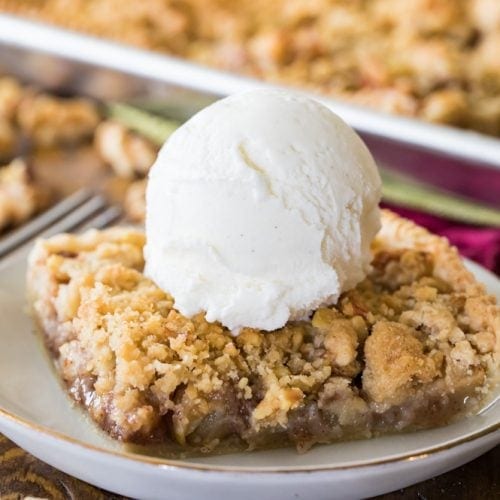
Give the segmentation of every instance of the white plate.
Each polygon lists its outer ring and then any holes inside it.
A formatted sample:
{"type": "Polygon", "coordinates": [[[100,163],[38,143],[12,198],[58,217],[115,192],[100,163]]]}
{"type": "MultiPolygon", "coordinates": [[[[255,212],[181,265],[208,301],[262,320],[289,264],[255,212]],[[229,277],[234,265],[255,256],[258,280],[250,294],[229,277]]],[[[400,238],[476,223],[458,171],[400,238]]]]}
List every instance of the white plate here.
{"type": "MultiPolygon", "coordinates": [[[[481,414],[442,428],[374,439],[315,447],[306,454],[299,455],[292,449],[275,450],[182,460],[156,459],[126,452],[123,446],[104,435],[73,406],[61,388],[25,311],[24,259],[18,259],[0,271],[0,431],[37,457],[63,471],[95,485],[123,495],[141,498],[195,498],[218,499],[223,497],[253,500],[300,498],[315,499],[345,499],[371,496],[397,489],[445,472],[475,458],[500,443],[500,403],[493,404],[481,414]]],[[[467,264],[493,295],[500,297],[500,280],[474,263],[467,264]]]]}

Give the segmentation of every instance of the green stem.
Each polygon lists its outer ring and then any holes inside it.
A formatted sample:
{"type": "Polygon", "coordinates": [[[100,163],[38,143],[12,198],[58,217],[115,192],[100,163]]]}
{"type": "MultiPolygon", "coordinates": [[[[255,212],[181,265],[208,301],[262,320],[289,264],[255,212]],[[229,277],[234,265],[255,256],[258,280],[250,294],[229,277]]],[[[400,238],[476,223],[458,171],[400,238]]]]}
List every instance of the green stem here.
{"type": "Polygon", "coordinates": [[[129,105],[120,103],[112,103],[107,105],[107,115],[114,120],[131,129],[137,132],[158,145],[162,145],[165,141],[180,125],[180,123],[172,120],[170,120],[129,105]]]}
{"type": "Polygon", "coordinates": [[[417,209],[429,213],[472,224],[500,227],[500,211],[456,195],[450,195],[435,188],[421,184],[401,175],[392,173],[384,169],[380,169],[383,185],[383,200],[408,208],[417,209]]]}

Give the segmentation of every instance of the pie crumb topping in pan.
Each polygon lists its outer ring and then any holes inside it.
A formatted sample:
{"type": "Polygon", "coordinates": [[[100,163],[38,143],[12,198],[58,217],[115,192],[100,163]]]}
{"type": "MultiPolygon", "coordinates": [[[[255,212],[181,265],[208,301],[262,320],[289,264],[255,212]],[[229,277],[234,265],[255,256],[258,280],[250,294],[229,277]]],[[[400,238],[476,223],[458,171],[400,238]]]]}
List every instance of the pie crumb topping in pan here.
{"type": "Polygon", "coordinates": [[[241,0],[234,2],[219,0],[129,0],[125,6],[121,0],[73,0],[70,12],[65,1],[0,0],[0,10],[36,18],[95,35],[166,53],[225,70],[232,71],[274,82],[308,89],[387,112],[421,118],[428,121],[473,129],[491,135],[500,135],[500,65],[498,61],[498,47],[500,43],[500,3],[496,0],[341,0],[241,0]]]}

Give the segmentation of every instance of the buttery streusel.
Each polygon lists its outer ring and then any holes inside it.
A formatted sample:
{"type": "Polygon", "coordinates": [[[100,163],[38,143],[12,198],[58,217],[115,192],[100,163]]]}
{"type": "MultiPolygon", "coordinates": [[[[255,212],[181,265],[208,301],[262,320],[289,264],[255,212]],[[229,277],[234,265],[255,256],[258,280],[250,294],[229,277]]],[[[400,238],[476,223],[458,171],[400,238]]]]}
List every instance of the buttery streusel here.
{"type": "Polygon", "coordinates": [[[0,232],[8,227],[15,226],[27,220],[47,205],[49,198],[47,190],[35,184],[32,179],[27,165],[22,159],[16,159],[7,165],[0,167],[0,232]]]}
{"type": "Polygon", "coordinates": [[[147,183],[147,179],[142,179],[133,182],[127,189],[124,201],[124,209],[129,219],[134,222],[140,223],[144,223],[146,212],[145,195],[147,183]]]}
{"type": "Polygon", "coordinates": [[[470,128],[493,135],[500,135],[500,62],[498,52],[500,36],[500,3],[495,0],[280,0],[245,0],[236,2],[223,0],[137,0],[124,3],[117,0],[74,0],[69,11],[65,0],[49,0],[35,4],[29,0],[0,0],[0,9],[12,11],[154,50],[158,50],[220,68],[295,86],[304,87],[389,112],[418,117],[435,122],[470,128]]]}
{"type": "Polygon", "coordinates": [[[106,120],[101,122],[95,131],[94,140],[95,147],[100,155],[113,170],[117,176],[132,179],[139,176],[143,176],[147,174],[155,159],[159,148],[148,140],[118,123],[111,120],[106,120]]]}
{"type": "Polygon", "coordinates": [[[292,443],[303,451],[313,444],[440,425],[475,410],[497,379],[500,330],[500,314],[495,302],[464,268],[455,250],[446,241],[390,213],[384,212],[382,229],[373,246],[373,272],[355,288],[343,295],[336,306],[318,309],[309,321],[293,322],[271,333],[245,328],[237,338],[217,323],[207,323],[201,314],[189,320],[174,309],[172,299],[142,274],[144,233],[124,228],[88,232],[81,236],[61,235],[38,243],[29,260],[28,284],[33,312],[71,396],[88,410],[93,419],[116,439],[142,443],[176,441],[187,449],[207,451],[236,447],[250,449],[292,443]]]}
{"type": "Polygon", "coordinates": [[[43,93],[33,93],[27,92],[19,105],[17,112],[17,120],[21,129],[36,145],[45,147],[56,145],[77,143],[92,136],[100,120],[99,114],[94,103],[84,98],[75,98],[65,99],[43,93]]]}

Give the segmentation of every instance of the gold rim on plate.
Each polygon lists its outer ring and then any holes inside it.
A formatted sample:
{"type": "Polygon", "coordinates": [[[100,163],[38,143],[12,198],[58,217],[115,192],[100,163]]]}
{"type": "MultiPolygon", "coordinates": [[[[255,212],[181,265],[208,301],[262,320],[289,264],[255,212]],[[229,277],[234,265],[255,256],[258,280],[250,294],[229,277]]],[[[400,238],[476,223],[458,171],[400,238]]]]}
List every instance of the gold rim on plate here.
{"type": "MultiPolygon", "coordinates": [[[[163,458],[150,457],[124,451],[118,452],[83,442],[41,425],[35,424],[0,407],[0,417],[27,428],[32,431],[41,433],[47,436],[81,448],[110,456],[154,466],[185,469],[201,472],[207,472],[232,473],[236,472],[248,474],[282,474],[326,472],[340,470],[356,469],[399,462],[407,462],[424,459],[431,455],[454,448],[491,434],[500,429],[500,422],[495,423],[482,430],[473,433],[460,439],[456,439],[449,443],[427,449],[415,454],[408,454],[391,458],[368,461],[370,462],[348,465],[328,466],[297,468],[290,469],[288,468],[264,469],[245,467],[198,464],[163,458]]],[[[487,408],[490,409],[500,402],[498,398],[487,408]]]]}

